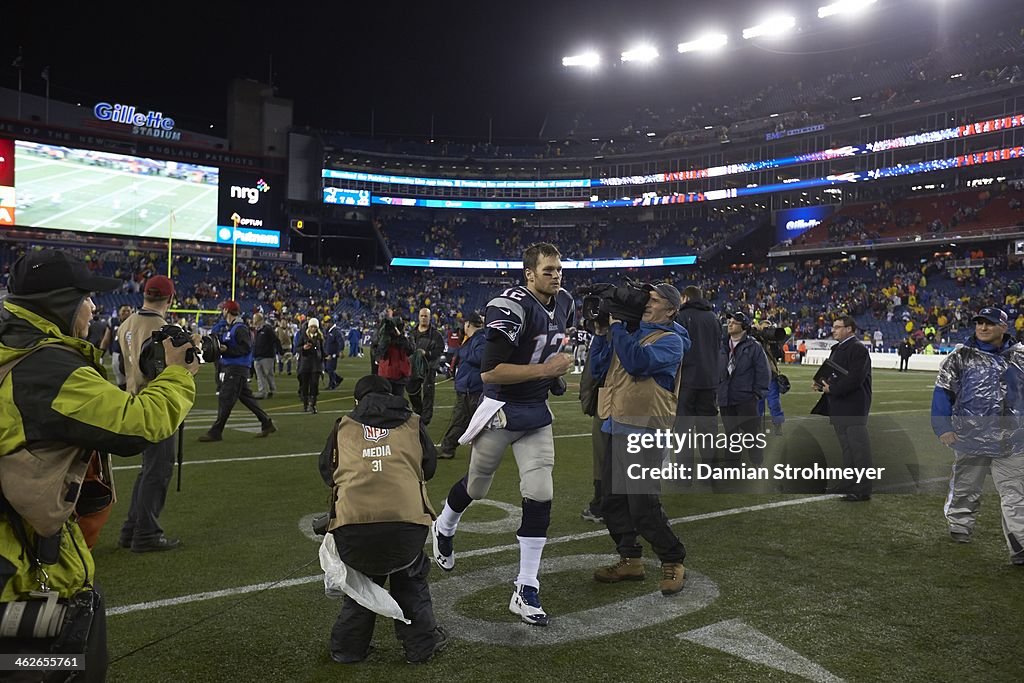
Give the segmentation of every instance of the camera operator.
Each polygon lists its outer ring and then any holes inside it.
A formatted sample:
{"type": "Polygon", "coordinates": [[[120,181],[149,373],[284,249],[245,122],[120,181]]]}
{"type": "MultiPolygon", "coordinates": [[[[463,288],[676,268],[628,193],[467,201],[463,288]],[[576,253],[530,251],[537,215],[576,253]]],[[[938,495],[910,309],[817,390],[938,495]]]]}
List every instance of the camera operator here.
{"type": "Polygon", "coordinates": [[[766,402],[771,418],[772,426],[771,431],[773,435],[778,436],[782,434],[785,417],[781,402],[781,394],[788,392],[790,387],[788,378],[781,374],[778,367],[778,360],[785,358],[780,345],[785,338],[786,332],[780,329],[771,321],[764,320],[756,323],[751,333],[762,346],[769,363],[770,377],[768,392],[764,398],[758,402],[758,413],[763,419],[766,402]]]}
{"type": "Polygon", "coordinates": [[[381,321],[374,346],[374,355],[376,366],[375,373],[391,381],[392,393],[397,396],[403,396],[410,379],[412,371],[410,356],[413,352],[413,346],[405,333],[404,324],[400,317],[392,317],[392,310],[389,306],[386,317],[381,321]]]}
{"type": "Polygon", "coordinates": [[[410,402],[414,411],[419,414],[424,425],[429,425],[432,419],[434,405],[436,376],[439,359],[445,349],[445,342],[440,332],[432,325],[430,308],[421,308],[418,314],[418,325],[412,330],[412,343],[415,349],[412,361],[413,376],[409,384],[410,402]]]}
{"type": "Polygon", "coordinates": [[[650,432],[657,428],[670,428],[674,423],[682,374],[680,362],[691,345],[687,331],[673,320],[681,304],[681,296],[675,286],[665,283],[652,287],[638,330],[630,333],[624,324],[612,316],[607,330],[600,329],[591,346],[592,371],[595,378],[603,378],[603,387],[599,390],[598,413],[606,420],[603,426],[605,453],[602,481],[603,494],[601,513],[620,556],[618,564],[599,569],[593,574],[596,581],[604,583],[643,579],[645,574],[638,534],[646,539],[663,564],[659,590],[666,596],[681,592],[685,579],[685,547],[672,530],[661,504],[656,482],[634,482],[627,475],[629,465],[639,461],[646,467],[661,467],[665,454],[662,450],[644,449],[639,456],[627,456],[625,447],[628,436],[650,432]]]}
{"type": "Polygon", "coordinates": [[[67,609],[62,624],[39,638],[0,636],[0,653],[43,653],[86,654],[85,680],[103,681],[107,666],[105,608],[95,581],[95,565],[75,515],[93,511],[99,503],[81,486],[89,460],[98,452],[131,456],[172,436],[194,403],[197,361],[186,362],[187,346],[174,346],[170,340],[162,342],[167,368],[135,396],[124,392],[108,381],[99,350],[85,341],[94,307],[90,292],[120,289],[122,280],[93,275],[83,262],[60,251],[45,249],[22,255],[11,267],[10,292],[0,313],[0,594],[4,625],[24,634],[39,619],[50,595],[61,599],[55,609],[67,609]],[[39,472],[39,463],[51,464],[39,472]]]}
{"type": "MultiPolygon", "coordinates": [[[[163,509],[174,466],[176,439],[175,434],[168,438],[143,450],[141,469],[133,488],[128,515],[121,529],[118,545],[137,553],[173,549],[179,545],[179,540],[166,537],[159,523],[159,517],[163,509]]],[[[173,282],[165,276],[157,275],[145,282],[142,308],[122,322],[119,329],[118,340],[123,353],[127,391],[135,397],[149,382],[139,367],[143,344],[157,331],[167,324],[165,319],[175,293],[173,282]]]]}
{"type": "Polygon", "coordinates": [[[222,440],[222,434],[235,403],[239,401],[258,418],[262,426],[261,433],[256,437],[266,437],[277,430],[271,419],[258,403],[248,386],[252,364],[252,338],[248,327],[241,318],[241,309],[237,302],[229,300],[222,304],[225,325],[219,336],[220,361],[222,380],[218,398],[218,417],[207,433],[199,437],[200,442],[213,442],[222,440]]]}

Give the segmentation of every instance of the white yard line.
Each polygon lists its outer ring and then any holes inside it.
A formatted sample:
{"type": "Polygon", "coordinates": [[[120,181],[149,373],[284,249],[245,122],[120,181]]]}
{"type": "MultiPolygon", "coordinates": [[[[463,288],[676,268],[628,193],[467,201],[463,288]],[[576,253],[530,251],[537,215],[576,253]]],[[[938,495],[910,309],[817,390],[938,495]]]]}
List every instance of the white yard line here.
{"type": "MultiPolygon", "coordinates": [[[[275,582],[267,582],[214,591],[197,593],[159,600],[108,608],[106,614],[113,616],[174,606],[251,593],[273,588],[285,588],[323,581],[323,574],[315,575],[275,582]]],[[[670,524],[675,525],[718,518],[751,512],[755,512],[835,499],[833,495],[822,495],[735,508],[671,519],[670,524]]],[[[547,546],[607,536],[605,528],[593,531],[550,538],[547,541],[547,546]]],[[[458,553],[458,558],[478,557],[491,555],[519,549],[518,544],[507,544],[458,553]]],[[[438,587],[445,582],[435,582],[438,587]]]]}
{"type": "MultiPolygon", "coordinates": [[[[306,457],[320,454],[320,451],[312,452],[244,457],[201,460],[184,460],[183,465],[218,464],[294,458],[306,457]]],[[[592,433],[588,433],[557,435],[553,438],[557,439],[590,437],[592,433]]],[[[111,468],[115,471],[140,469],[141,465],[126,465],[111,468]]]]}

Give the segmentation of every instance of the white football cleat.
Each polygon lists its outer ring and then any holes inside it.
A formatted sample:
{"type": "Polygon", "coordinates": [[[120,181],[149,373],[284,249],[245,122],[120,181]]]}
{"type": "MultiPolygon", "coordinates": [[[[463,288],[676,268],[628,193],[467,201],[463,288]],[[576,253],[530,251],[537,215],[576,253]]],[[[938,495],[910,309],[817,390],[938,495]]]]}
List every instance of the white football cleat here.
{"type": "Polygon", "coordinates": [[[433,559],[442,571],[450,572],[454,569],[455,559],[453,544],[453,536],[446,536],[440,533],[437,529],[437,523],[435,520],[431,526],[431,533],[433,549],[433,559]]]}
{"type": "Polygon", "coordinates": [[[540,605],[538,589],[531,586],[524,585],[516,589],[510,602],[509,608],[512,613],[518,615],[525,624],[540,626],[548,626],[549,618],[540,605]]]}

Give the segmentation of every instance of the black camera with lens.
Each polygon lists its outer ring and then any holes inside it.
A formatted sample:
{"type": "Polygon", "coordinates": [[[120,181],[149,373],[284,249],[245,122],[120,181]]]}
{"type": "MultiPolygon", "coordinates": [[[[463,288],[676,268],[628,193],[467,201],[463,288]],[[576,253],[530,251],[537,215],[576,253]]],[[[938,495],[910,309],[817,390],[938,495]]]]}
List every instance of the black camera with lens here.
{"type": "Polygon", "coordinates": [[[590,326],[606,327],[612,317],[625,323],[628,329],[632,331],[638,328],[650,296],[650,287],[627,279],[623,285],[616,285],[608,283],[601,283],[577,288],[575,294],[582,297],[581,316],[590,326]]]}
{"type": "Polygon", "coordinates": [[[190,335],[178,325],[168,324],[153,332],[149,339],[144,342],[141,349],[139,361],[139,368],[144,377],[148,380],[154,380],[167,366],[163,341],[169,338],[175,347],[188,346],[185,359],[187,364],[193,362],[197,356],[197,351],[190,335]]]}
{"type": "Polygon", "coordinates": [[[200,340],[199,353],[199,363],[212,363],[216,364],[219,360],[220,356],[220,342],[215,338],[208,335],[203,335],[200,340]]]}

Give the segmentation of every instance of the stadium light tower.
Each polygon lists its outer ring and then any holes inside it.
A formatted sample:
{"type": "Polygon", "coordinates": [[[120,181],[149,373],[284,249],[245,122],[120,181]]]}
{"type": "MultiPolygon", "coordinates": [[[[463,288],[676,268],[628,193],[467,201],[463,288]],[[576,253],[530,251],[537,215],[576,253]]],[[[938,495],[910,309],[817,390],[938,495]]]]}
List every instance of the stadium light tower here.
{"type": "Polygon", "coordinates": [[[563,57],[562,64],[565,67],[573,67],[594,68],[600,65],[601,59],[599,54],[593,51],[589,51],[584,53],[577,55],[563,57]]]}
{"type": "Polygon", "coordinates": [[[796,20],[794,16],[790,15],[774,15],[766,19],[757,25],[744,29],[742,35],[744,39],[750,39],[763,36],[777,36],[786,33],[794,28],[796,24],[796,20]]]}
{"type": "Polygon", "coordinates": [[[702,35],[691,41],[679,43],[677,48],[679,53],[683,53],[697,51],[712,51],[725,46],[728,42],[728,35],[720,33],[708,33],[702,35]]]}
{"type": "Polygon", "coordinates": [[[877,0],[836,0],[835,2],[818,8],[818,18],[825,18],[839,14],[853,14],[862,11],[872,4],[877,0]]]}
{"type": "Polygon", "coordinates": [[[649,63],[658,58],[659,52],[657,48],[651,45],[639,45],[621,53],[621,62],[628,62],[649,63]]]}

